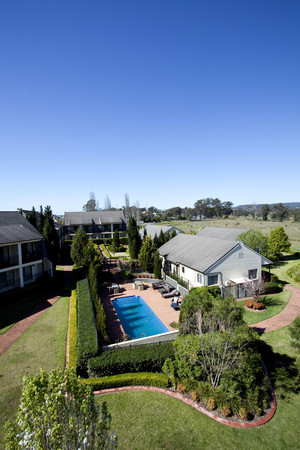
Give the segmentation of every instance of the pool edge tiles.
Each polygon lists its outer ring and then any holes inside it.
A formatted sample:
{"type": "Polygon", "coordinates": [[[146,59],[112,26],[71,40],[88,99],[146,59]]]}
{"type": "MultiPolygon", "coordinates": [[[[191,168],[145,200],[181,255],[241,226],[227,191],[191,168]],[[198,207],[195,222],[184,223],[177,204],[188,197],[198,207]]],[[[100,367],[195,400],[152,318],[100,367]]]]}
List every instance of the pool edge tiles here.
{"type": "Polygon", "coordinates": [[[140,338],[154,336],[168,332],[170,331],[142,297],[133,295],[133,296],[115,298],[112,302],[114,308],[125,333],[130,339],[138,339],[140,338]]]}

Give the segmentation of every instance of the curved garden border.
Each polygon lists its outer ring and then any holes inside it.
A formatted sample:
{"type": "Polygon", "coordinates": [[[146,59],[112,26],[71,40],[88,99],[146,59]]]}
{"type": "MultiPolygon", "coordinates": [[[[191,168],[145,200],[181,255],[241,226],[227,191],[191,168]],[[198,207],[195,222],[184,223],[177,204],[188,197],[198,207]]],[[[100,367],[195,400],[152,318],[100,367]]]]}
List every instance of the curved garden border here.
{"type": "Polygon", "coordinates": [[[245,429],[257,427],[263,425],[272,419],[271,418],[275,415],[277,403],[275,393],[271,386],[272,402],[270,410],[265,416],[254,421],[250,422],[237,422],[231,421],[227,418],[223,418],[205,409],[195,402],[183,396],[182,394],[165,389],[151,386],[127,386],[125,387],[113,388],[109,389],[94,391],[94,395],[102,395],[112,393],[116,393],[130,391],[149,391],[156,392],[170,396],[184,402],[185,403],[219,423],[235,428],[245,429]]]}

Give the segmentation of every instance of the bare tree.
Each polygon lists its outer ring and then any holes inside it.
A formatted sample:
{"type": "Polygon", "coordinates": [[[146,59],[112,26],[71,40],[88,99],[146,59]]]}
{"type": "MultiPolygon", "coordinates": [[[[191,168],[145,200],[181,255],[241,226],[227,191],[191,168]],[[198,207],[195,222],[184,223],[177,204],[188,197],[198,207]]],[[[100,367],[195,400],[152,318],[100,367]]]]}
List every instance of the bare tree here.
{"type": "Polygon", "coordinates": [[[132,215],[130,205],[129,195],[126,192],[125,197],[125,205],[124,214],[127,219],[129,219],[132,215]]]}
{"type": "Polygon", "coordinates": [[[110,210],[112,209],[111,205],[111,201],[109,195],[107,194],[104,200],[104,210],[110,210]]]}
{"type": "Polygon", "coordinates": [[[251,297],[253,297],[255,301],[259,301],[260,296],[264,293],[265,285],[262,279],[252,279],[244,278],[244,281],[243,286],[248,293],[249,293],[251,297]]]}

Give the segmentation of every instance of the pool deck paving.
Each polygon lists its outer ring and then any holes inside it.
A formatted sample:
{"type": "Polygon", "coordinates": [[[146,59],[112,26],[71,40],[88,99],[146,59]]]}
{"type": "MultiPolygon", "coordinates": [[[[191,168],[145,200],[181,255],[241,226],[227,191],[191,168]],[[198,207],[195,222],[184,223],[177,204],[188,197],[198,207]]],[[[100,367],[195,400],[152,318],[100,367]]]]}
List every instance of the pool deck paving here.
{"type": "Polygon", "coordinates": [[[133,281],[129,282],[119,282],[120,289],[120,293],[112,294],[109,293],[108,287],[105,286],[100,289],[100,297],[103,303],[107,315],[108,327],[110,331],[110,339],[119,341],[124,339],[124,332],[113,306],[113,299],[132,296],[141,296],[148,305],[170,331],[175,331],[176,329],[171,327],[170,323],[179,321],[179,311],[175,311],[171,306],[171,298],[166,299],[158,292],[160,291],[152,289],[152,283],[144,281],[144,285],[145,289],[141,291],[134,288],[133,285],[133,281]]]}

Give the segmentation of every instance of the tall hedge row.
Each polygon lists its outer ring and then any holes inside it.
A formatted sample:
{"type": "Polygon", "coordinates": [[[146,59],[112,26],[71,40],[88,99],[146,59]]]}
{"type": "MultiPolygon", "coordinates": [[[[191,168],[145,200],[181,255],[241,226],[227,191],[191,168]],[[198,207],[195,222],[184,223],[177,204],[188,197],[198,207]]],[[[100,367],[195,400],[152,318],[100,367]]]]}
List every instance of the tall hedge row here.
{"type": "Polygon", "coordinates": [[[93,390],[107,389],[125,386],[155,386],[165,388],[169,387],[171,383],[168,375],[161,373],[131,373],[125,374],[95,378],[83,379],[82,382],[92,387],[93,390]]]}
{"type": "Polygon", "coordinates": [[[98,346],[97,331],[93,309],[89,288],[88,280],[86,278],[77,282],[77,319],[78,341],[78,368],[84,370],[86,369],[88,359],[96,354],[98,350],[98,346]]]}
{"type": "Polygon", "coordinates": [[[113,375],[122,373],[143,372],[161,372],[163,364],[167,358],[174,358],[173,343],[163,343],[161,344],[155,344],[144,346],[139,346],[105,351],[100,355],[89,359],[88,364],[88,369],[89,377],[100,377],[113,375]]]}

